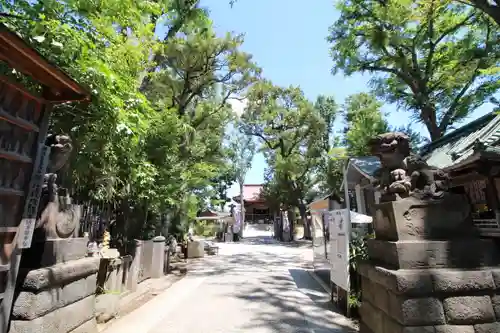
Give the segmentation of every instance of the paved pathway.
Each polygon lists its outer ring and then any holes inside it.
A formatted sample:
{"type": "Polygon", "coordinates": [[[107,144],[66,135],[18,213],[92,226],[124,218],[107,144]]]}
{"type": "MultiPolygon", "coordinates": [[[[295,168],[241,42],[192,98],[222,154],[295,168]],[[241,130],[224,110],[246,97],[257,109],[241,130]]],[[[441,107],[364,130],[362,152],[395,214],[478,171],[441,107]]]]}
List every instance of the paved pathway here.
{"type": "Polygon", "coordinates": [[[349,324],[345,318],[333,312],[329,303],[329,298],[307,271],[311,255],[310,247],[305,244],[298,246],[281,245],[266,237],[258,237],[251,239],[245,239],[243,243],[221,244],[220,254],[195,263],[186,277],[142,307],[118,320],[107,329],[105,333],[261,333],[281,332],[292,333],[329,333],[351,332],[346,328],[349,324]]]}

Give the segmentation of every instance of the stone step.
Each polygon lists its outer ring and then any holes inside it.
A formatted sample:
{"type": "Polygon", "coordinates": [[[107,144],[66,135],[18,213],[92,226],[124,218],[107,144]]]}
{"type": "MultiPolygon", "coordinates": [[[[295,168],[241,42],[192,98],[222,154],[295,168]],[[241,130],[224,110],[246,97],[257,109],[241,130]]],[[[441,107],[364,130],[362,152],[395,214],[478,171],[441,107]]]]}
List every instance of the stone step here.
{"type": "Polygon", "coordinates": [[[471,268],[493,266],[500,264],[500,252],[493,240],[485,239],[459,239],[443,241],[413,240],[415,241],[384,241],[376,239],[372,239],[367,241],[367,248],[369,257],[371,261],[378,265],[393,269],[445,268],[471,268]]]}
{"type": "Polygon", "coordinates": [[[381,289],[389,291],[397,295],[403,295],[415,297],[423,297],[438,293],[445,295],[449,293],[476,293],[488,291],[494,293],[497,289],[500,293],[500,267],[485,267],[481,269],[473,270],[449,269],[405,269],[393,270],[378,266],[367,264],[361,264],[358,270],[363,279],[363,283],[369,280],[368,284],[375,284],[376,288],[363,284],[363,292],[375,289],[381,289]]]}
{"type": "Polygon", "coordinates": [[[363,296],[360,312],[362,318],[361,333],[418,332],[441,333],[500,332],[500,325],[497,321],[500,316],[500,268],[493,268],[477,270],[467,270],[433,269],[391,270],[366,264],[359,267],[362,276],[363,296]]]}

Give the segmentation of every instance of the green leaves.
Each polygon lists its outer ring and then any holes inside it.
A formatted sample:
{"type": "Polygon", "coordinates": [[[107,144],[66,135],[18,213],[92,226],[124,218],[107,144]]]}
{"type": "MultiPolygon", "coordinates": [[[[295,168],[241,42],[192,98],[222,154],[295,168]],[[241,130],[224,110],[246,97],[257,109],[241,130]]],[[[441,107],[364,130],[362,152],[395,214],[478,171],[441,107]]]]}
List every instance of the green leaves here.
{"type": "Polygon", "coordinates": [[[238,130],[238,121],[235,128],[230,133],[228,139],[229,142],[228,147],[228,157],[230,158],[232,167],[234,171],[235,179],[241,187],[244,184],[246,175],[251,168],[254,155],[257,147],[255,137],[244,133],[238,130]]]}
{"type": "Polygon", "coordinates": [[[372,82],[375,91],[385,100],[413,113],[416,120],[425,124],[433,141],[444,135],[451,125],[464,119],[475,109],[487,101],[499,88],[499,76],[495,69],[498,65],[500,53],[498,49],[498,27],[473,7],[445,0],[419,1],[379,1],[351,0],[339,2],[337,6],[341,13],[339,19],[332,25],[328,39],[332,45],[331,53],[334,64],[333,73],[342,72],[348,75],[358,72],[371,72],[374,76],[372,82]]]}
{"type": "Polygon", "coordinates": [[[13,29],[33,44],[42,54],[62,68],[92,93],[92,102],[86,105],[65,105],[55,108],[51,122],[51,131],[70,133],[75,146],[75,154],[63,178],[78,198],[120,204],[146,216],[136,216],[138,223],[156,221],[155,215],[169,210],[181,227],[186,227],[185,218],[194,216],[202,203],[213,195],[214,179],[220,180],[220,190],[224,192],[234,179],[234,169],[226,150],[222,148],[225,128],[234,119],[228,101],[241,93],[260,75],[260,69],[251,61],[251,56],[241,51],[242,36],[228,34],[222,37],[216,37],[206,11],[198,7],[198,1],[96,1],[80,0],[50,1],[0,1],[2,8],[27,20],[12,19],[8,22],[13,29]],[[160,25],[167,27],[167,35],[157,39],[155,32],[160,25]]]}
{"type": "Polygon", "coordinates": [[[389,127],[387,122],[384,118],[381,108],[382,104],[372,95],[367,93],[360,93],[348,97],[345,102],[342,112],[346,126],[344,130],[344,142],[349,156],[369,156],[368,141],[374,136],[389,131],[389,127]]]}
{"type": "Polygon", "coordinates": [[[326,99],[320,101],[317,108],[305,98],[301,90],[295,87],[278,87],[267,81],[261,81],[254,85],[247,94],[248,102],[240,127],[243,133],[256,137],[261,142],[261,150],[266,158],[268,166],[265,191],[270,201],[290,207],[304,207],[304,199],[313,183],[313,173],[317,166],[320,159],[324,143],[321,141],[327,128],[331,128],[331,124],[327,122],[335,108],[334,104],[327,104],[331,101],[326,99]]]}

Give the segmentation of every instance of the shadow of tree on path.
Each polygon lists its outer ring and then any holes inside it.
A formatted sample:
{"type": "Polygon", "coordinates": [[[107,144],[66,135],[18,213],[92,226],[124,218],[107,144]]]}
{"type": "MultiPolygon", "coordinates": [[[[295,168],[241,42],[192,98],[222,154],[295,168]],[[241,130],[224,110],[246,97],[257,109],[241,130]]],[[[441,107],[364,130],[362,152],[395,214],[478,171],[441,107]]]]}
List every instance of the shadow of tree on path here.
{"type": "Polygon", "coordinates": [[[310,263],[304,263],[300,255],[302,251],[291,250],[277,255],[275,251],[261,251],[215,256],[207,260],[200,261],[199,265],[190,271],[190,275],[215,277],[219,275],[246,277],[247,281],[235,286],[235,279],[229,279],[227,283],[224,279],[211,279],[208,284],[219,285],[226,285],[228,290],[223,297],[232,297],[246,302],[252,309],[249,313],[252,317],[251,324],[243,324],[240,332],[250,332],[323,333],[357,332],[352,323],[340,314],[330,301],[330,297],[310,275],[308,270],[310,263]]]}

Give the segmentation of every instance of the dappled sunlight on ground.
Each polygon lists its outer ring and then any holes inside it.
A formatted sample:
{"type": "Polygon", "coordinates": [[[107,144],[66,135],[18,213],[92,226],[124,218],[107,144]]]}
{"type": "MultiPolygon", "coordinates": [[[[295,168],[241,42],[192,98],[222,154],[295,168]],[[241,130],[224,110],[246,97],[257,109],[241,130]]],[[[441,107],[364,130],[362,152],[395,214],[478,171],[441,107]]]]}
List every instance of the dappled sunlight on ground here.
{"type": "MultiPolygon", "coordinates": [[[[203,284],[199,286],[196,292],[196,300],[187,300],[186,304],[196,321],[183,324],[185,332],[294,332],[349,332],[347,326],[352,325],[347,319],[336,313],[329,297],[311,277],[307,270],[311,268],[310,261],[310,245],[304,242],[281,244],[268,237],[245,238],[241,243],[227,243],[219,244],[221,254],[198,261],[192,264],[189,276],[206,278],[203,284]],[[206,319],[208,325],[202,331],[202,323],[206,319]],[[214,327],[211,331],[208,327],[214,327]]],[[[161,324],[164,328],[177,326],[171,319],[161,324]]]]}
{"type": "Polygon", "coordinates": [[[298,333],[354,332],[352,323],[337,313],[330,302],[330,298],[310,275],[312,252],[310,243],[302,242],[282,244],[269,237],[249,237],[238,243],[219,243],[220,255],[210,256],[190,262],[188,275],[154,300],[141,311],[130,315],[131,320],[135,320],[135,328],[133,322],[127,323],[125,316],[121,325],[116,325],[116,330],[104,333],[124,333],[122,330],[146,333],[239,333],[271,333],[275,332],[298,333]]]}

